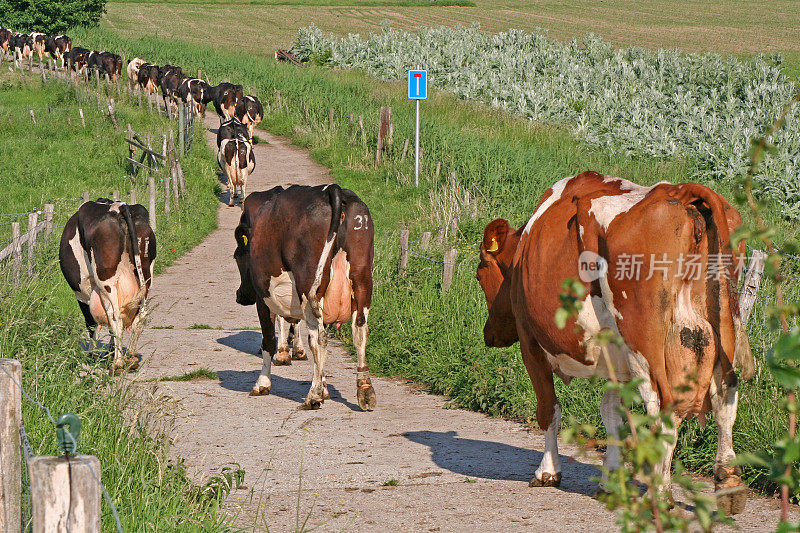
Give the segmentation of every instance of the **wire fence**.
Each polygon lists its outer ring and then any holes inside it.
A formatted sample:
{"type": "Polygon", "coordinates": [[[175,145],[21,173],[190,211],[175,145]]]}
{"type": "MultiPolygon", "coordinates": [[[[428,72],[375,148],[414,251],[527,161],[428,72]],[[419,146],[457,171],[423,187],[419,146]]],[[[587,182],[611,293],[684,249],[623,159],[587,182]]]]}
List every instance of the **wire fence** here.
{"type": "MultiPolygon", "coordinates": [[[[20,425],[20,441],[23,452],[22,457],[24,464],[23,473],[23,481],[25,489],[23,495],[23,523],[25,532],[30,527],[32,520],[32,504],[31,481],[28,476],[30,460],[37,455],[33,452],[23,421],[20,425]]],[[[38,401],[30,395],[19,381],[6,369],[4,365],[0,365],[0,369],[19,390],[24,398],[30,403],[36,406],[44,413],[55,429],[59,427],[76,450],[78,445],[78,439],[72,434],[71,429],[58,425],[49,407],[38,401]]],[[[76,460],[87,466],[92,476],[100,488],[105,499],[112,513],[118,533],[124,533],[116,507],[105,486],[91,464],[79,455],[64,454],[66,458],[76,460]]],[[[70,494],[73,489],[70,484],[70,494]]],[[[70,476],[70,483],[73,481],[70,476]]]]}

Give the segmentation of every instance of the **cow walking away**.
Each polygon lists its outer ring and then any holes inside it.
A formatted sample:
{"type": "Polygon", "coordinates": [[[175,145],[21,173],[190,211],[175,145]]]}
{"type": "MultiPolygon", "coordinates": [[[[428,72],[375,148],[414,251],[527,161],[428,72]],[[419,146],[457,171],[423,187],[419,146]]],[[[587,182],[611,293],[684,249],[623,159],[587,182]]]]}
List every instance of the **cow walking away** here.
{"type": "Polygon", "coordinates": [[[141,89],[145,91],[149,95],[157,94],[158,88],[159,66],[148,63],[144,63],[139,66],[137,73],[137,82],[141,89]]]}
{"type": "Polygon", "coordinates": [[[61,34],[63,35],[49,36],[45,41],[45,52],[53,58],[56,65],[58,61],[61,61],[61,69],[65,69],[65,56],[71,49],[71,40],[68,36],[61,34]]]}
{"type": "Polygon", "coordinates": [[[218,163],[226,177],[226,181],[229,192],[229,207],[234,205],[237,188],[241,189],[242,210],[244,208],[244,200],[246,196],[246,184],[248,176],[254,171],[256,162],[252,144],[247,136],[247,129],[234,118],[221,124],[217,134],[218,154],[218,163]]]}
{"type": "Polygon", "coordinates": [[[294,185],[286,189],[279,187],[263,192],[256,192],[247,197],[239,225],[234,232],[237,246],[234,256],[240,273],[241,284],[236,293],[236,303],[256,306],[263,333],[261,349],[264,365],[250,395],[269,394],[271,387],[271,362],[277,350],[274,327],[275,317],[279,316],[294,324],[304,319],[308,328],[309,344],[314,360],[314,376],[303,407],[317,409],[328,396],[324,371],[327,355],[327,338],[324,328],[325,324],[341,325],[351,319],[358,364],[356,379],[358,404],[363,409],[373,409],[377,402],[366,362],[368,319],[373,287],[374,231],[369,210],[354,192],[333,184],[313,187],[294,185]]]}
{"type": "Polygon", "coordinates": [[[33,45],[33,40],[30,35],[18,33],[11,36],[10,45],[14,55],[14,60],[21,66],[22,61],[31,58],[34,52],[33,45]]]}
{"type": "Polygon", "coordinates": [[[139,70],[142,65],[146,64],[145,60],[137,57],[132,59],[128,64],[126,68],[126,71],[128,79],[128,83],[131,90],[135,89],[138,84],[138,74],[139,70]]]}
{"type": "Polygon", "coordinates": [[[184,78],[177,90],[177,96],[183,103],[191,105],[193,113],[197,116],[205,116],[206,106],[204,102],[208,91],[211,88],[209,84],[203,80],[198,78],[184,78]]]}
{"type": "MultiPolygon", "coordinates": [[[[574,377],[609,376],[609,365],[621,381],[642,378],[639,390],[650,416],[669,409],[675,426],[664,430],[676,437],[681,419],[712,411],[718,426],[718,445],[714,471],[718,503],[729,515],[743,511],[747,491],[733,462],[732,432],[738,400],[736,367],[744,379],[752,378],[754,365],[747,336],[739,318],[736,263],[744,258],[744,245],[736,252],[730,246],[731,233],[742,223],[739,213],[711,189],[692,183],[643,187],[626,180],[588,172],[559,181],[546,191],[532,217],[523,228],[514,229],[502,218],[485,227],[477,276],[486,297],[489,313],[483,332],[486,346],[507,347],[519,341],[522,357],[537,395],[537,421],[545,432],[545,451],[531,486],[558,486],[561,480],[561,466],[556,443],[562,411],[554,390],[553,373],[567,383],[574,377]],[[571,318],[562,330],[554,322],[563,280],[581,278],[588,292],[578,316],[571,318]],[[634,257],[657,261],[657,271],[628,272],[625,260],[634,257]],[[622,344],[603,348],[594,340],[599,331],[610,331],[622,338],[622,344]],[[683,265],[688,257],[697,257],[700,274],[690,273],[683,265]],[[579,260],[608,267],[579,270],[579,260]]],[[[619,413],[620,399],[615,391],[606,391],[600,410],[608,435],[616,439],[621,422],[619,413]]],[[[659,469],[668,488],[675,444],[671,444],[659,469]]],[[[620,448],[609,444],[604,464],[612,471],[620,466],[620,448]]]]}
{"type": "Polygon", "coordinates": [[[44,33],[38,32],[34,32],[30,34],[33,50],[38,56],[40,68],[43,68],[42,63],[43,58],[45,54],[45,44],[47,37],[44,33]]]}
{"type": "Polygon", "coordinates": [[[148,213],[144,206],[127,204],[104,199],[84,203],[68,221],[62,235],[59,252],[60,267],[68,284],[74,292],[92,340],[100,326],[107,326],[111,332],[114,350],[113,371],[138,364],[134,353],[146,314],[146,302],[152,278],[152,270],[156,255],[155,236],[148,223],[148,213]],[[126,359],[123,352],[122,338],[125,328],[132,332],[126,359]]]}
{"type": "Polygon", "coordinates": [[[68,68],[74,71],[83,77],[85,77],[88,73],[88,57],[90,53],[88,49],[81,47],[74,47],[65,55],[68,68]]]}
{"type": "Polygon", "coordinates": [[[11,39],[13,35],[12,31],[8,29],[0,27],[0,61],[8,53],[11,48],[11,39]]]}
{"type": "Polygon", "coordinates": [[[259,98],[249,95],[238,100],[235,107],[234,116],[247,127],[249,134],[249,138],[253,137],[254,128],[263,120],[263,108],[259,98]]]}
{"type": "Polygon", "coordinates": [[[243,86],[224,82],[216,86],[210,87],[205,97],[204,103],[213,102],[215,109],[221,120],[229,120],[235,117],[235,111],[238,101],[244,97],[243,92],[243,86]]]}

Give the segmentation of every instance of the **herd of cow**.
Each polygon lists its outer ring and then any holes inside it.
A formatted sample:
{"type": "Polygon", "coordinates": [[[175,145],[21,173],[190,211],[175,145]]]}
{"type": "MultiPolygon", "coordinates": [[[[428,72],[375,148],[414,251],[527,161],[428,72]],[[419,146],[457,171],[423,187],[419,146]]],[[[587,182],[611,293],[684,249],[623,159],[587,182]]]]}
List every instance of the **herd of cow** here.
{"type": "MultiPolygon", "coordinates": [[[[649,415],[668,409],[674,425],[664,429],[675,437],[682,419],[712,412],[718,427],[718,446],[714,472],[718,503],[731,515],[743,511],[747,493],[734,459],[732,437],[738,402],[738,377],[750,379],[755,365],[740,317],[736,287],[745,249],[731,246],[732,233],[742,224],[738,211],[712,189],[693,183],[646,186],[589,171],[557,182],[547,190],[525,226],[517,229],[501,218],[485,226],[477,275],[490,311],[483,331],[486,346],[503,347],[518,343],[537,396],[537,421],[545,433],[545,450],[531,486],[559,486],[562,476],[557,440],[562,412],[554,389],[554,374],[567,383],[573,378],[597,376],[640,381],[639,390],[649,415]],[[561,306],[562,283],[567,279],[581,279],[587,292],[579,312],[560,330],[553,319],[561,306]],[[649,257],[660,265],[656,275],[626,275],[621,265],[632,256],[649,257]],[[588,256],[601,265],[589,279],[581,275],[588,256]],[[693,256],[702,275],[686,270],[685,257],[693,256]],[[596,340],[603,332],[613,333],[618,341],[607,345],[596,340]]],[[[288,364],[288,326],[305,320],[314,364],[313,380],[304,406],[317,409],[328,396],[324,370],[327,355],[325,325],[351,322],[357,358],[357,398],[362,410],[375,408],[376,398],[366,362],[367,325],[373,285],[374,228],[368,207],[353,193],[334,184],[314,187],[295,185],[246,194],[246,178],[255,165],[252,143],[253,130],[264,114],[256,97],[243,95],[242,86],[223,82],[214,88],[202,79],[186,77],[178,66],[156,66],[137,58],[127,66],[130,83],[153,95],[160,86],[166,104],[169,99],[191,103],[195,113],[204,114],[206,104],[212,101],[221,119],[217,139],[220,165],[227,175],[232,206],[237,185],[242,187],[242,216],[234,234],[236,249],[234,257],[242,281],[236,295],[237,304],[255,305],[262,328],[262,370],[250,395],[269,394],[271,363],[288,364]]],[[[101,324],[113,332],[115,370],[128,365],[120,342],[124,328],[132,330],[131,355],[145,317],[157,245],[144,207],[101,199],[84,203],[65,226],[60,249],[61,270],[74,291],[92,337],[101,324]]],[[[54,43],[69,65],[76,64],[68,38],[11,35],[0,33],[22,55],[42,41],[52,53],[54,43]]],[[[621,423],[618,394],[610,389],[603,397],[600,410],[608,435],[617,437],[621,423]]],[[[620,447],[610,444],[604,462],[610,470],[620,467],[620,447]]],[[[671,444],[659,468],[668,484],[675,443],[671,444]]],[[[301,346],[296,343],[294,358],[303,358],[301,346]]]]}

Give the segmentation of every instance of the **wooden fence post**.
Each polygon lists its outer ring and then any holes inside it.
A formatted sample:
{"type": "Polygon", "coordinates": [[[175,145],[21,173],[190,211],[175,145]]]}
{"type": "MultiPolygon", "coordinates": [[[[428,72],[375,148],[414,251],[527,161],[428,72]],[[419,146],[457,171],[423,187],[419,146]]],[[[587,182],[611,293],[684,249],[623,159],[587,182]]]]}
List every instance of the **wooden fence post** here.
{"type": "Polygon", "coordinates": [[[148,177],[148,186],[149,202],[148,206],[149,214],[149,224],[151,228],[155,233],[156,229],[156,204],[155,183],[155,179],[151,172],[148,177]]]}
{"type": "Polygon", "coordinates": [[[115,107],[113,98],[108,98],[108,111],[113,125],[115,129],[119,126],[115,107]]]}
{"type": "Polygon", "coordinates": [[[32,276],[34,271],[35,251],[35,246],[37,238],[38,212],[31,212],[28,217],[28,238],[27,242],[28,248],[27,252],[28,266],[28,275],[32,276]]]}
{"type": "Polygon", "coordinates": [[[84,204],[85,203],[89,201],[89,192],[85,190],[84,190],[82,194],[82,199],[84,204]]]}
{"type": "Polygon", "coordinates": [[[445,252],[442,277],[442,291],[444,292],[448,291],[452,283],[452,281],[457,254],[457,249],[453,248],[445,252]]]}
{"type": "Polygon", "coordinates": [[[34,112],[31,108],[29,111],[34,127],[36,124],[36,120],[34,112]]]}
{"type": "Polygon", "coordinates": [[[441,161],[437,161],[435,173],[435,177],[438,181],[440,174],[442,163],[441,161]]]}
{"type": "Polygon", "coordinates": [[[746,326],[753,309],[756,300],[759,287],[764,268],[767,255],[764,251],[758,250],[754,250],[748,265],[740,299],[740,315],[743,326],[746,326]]]}
{"type": "MultiPolygon", "coordinates": [[[[168,161],[171,183],[172,181],[172,195],[176,210],[180,209],[179,200],[180,193],[179,188],[179,180],[177,170],[175,147],[172,139],[170,139],[167,152],[168,161]]],[[[169,134],[172,134],[171,130],[169,134]]]]}
{"type": "Polygon", "coordinates": [[[0,444],[0,512],[0,532],[18,532],[22,530],[21,520],[22,516],[21,508],[22,498],[22,473],[21,468],[22,462],[20,440],[21,414],[21,391],[12,381],[22,384],[21,363],[17,360],[0,358],[0,444]]]}
{"type": "Polygon", "coordinates": [[[382,154],[387,144],[387,139],[389,132],[389,125],[391,121],[391,107],[381,106],[379,113],[379,119],[378,136],[376,150],[376,165],[380,164],[382,154]]]}
{"type": "Polygon", "coordinates": [[[118,190],[114,190],[112,193],[112,199],[114,202],[118,202],[120,197],[119,192],[118,190]]]}
{"type": "Polygon", "coordinates": [[[358,120],[359,127],[360,127],[362,142],[365,147],[367,147],[367,140],[364,125],[363,115],[359,115],[358,120]]]}
{"type": "Polygon", "coordinates": [[[137,202],[136,191],[135,187],[130,189],[130,194],[129,205],[135,205],[137,202]]]}
{"type": "Polygon", "coordinates": [[[431,239],[431,232],[427,231],[428,232],[423,232],[420,239],[420,249],[425,250],[429,247],[431,239]]]}
{"type": "MultiPolygon", "coordinates": [[[[168,161],[165,161],[164,184],[164,210],[166,215],[169,215],[171,211],[170,200],[170,170],[168,167],[168,161]]],[[[167,155],[167,136],[163,134],[162,154],[167,155]]]]}
{"type": "Polygon", "coordinates": [[[401,164],[405,160],[407,153],[409,145],[409,140],[407,137],[404,142],[401,158],[401,164]]]}
{"type": "Polygon", "coordinates": [[[99,482],[101,471],[99,460],[93,456],[80,456],[80,461],[74,457],[37,456],[30,459],[29,465],[34,533],[41,533],[53,531],[76,531],[92,533],[101,532],[101,487],[99,482]]]}
{"type": "Polygon", "coordinates": [[[53,226],[54,208],[54,204],[45,204],[44,211],[45,224],[44,237],[46,239],[50,236],[53,226]]]}
{"type": "Polygon", "coordinates": [[[334,114],[335,112],[333,108],[329,108],[329,129],[332,131],[334,128],[334,114]]]}
{"type": "Polygon", "coordinates": [[[83,129],[86,127],[85,122],[83,110],[82,108],[79,108],[79,114],[80,116],[83,129]]]}
{"type": "Polygon", "coordinates": [[[22,257],[21,256],[21,246],[20,223],[15,221],[16,222],[12,222],[12,246],[13,268],[13,280],[15,285],[19,284],[20,278],[22,257]]]}
{"type": "Polygon", "coordinates": [[[438,230],[437,235],[437,243],[440,248],[444,243],[446,231],[446,226],[443,226],[438,230]]]}
{"type": "Polygon", "coordinates": [[[402,230],[400,236],[400,251],[399,260],[398,271],[401,277],[405,277],[406,273],[406,269],[408,261],[408,249],[409,237],[410,233],[409,230],[402,230]]]}

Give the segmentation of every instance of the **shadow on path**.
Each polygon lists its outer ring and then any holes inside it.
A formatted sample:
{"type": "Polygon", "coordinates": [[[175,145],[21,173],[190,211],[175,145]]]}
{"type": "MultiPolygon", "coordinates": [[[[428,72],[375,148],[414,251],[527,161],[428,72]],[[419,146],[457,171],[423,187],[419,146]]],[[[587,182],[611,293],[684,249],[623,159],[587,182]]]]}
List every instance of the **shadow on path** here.
{"type": "MultiPolygon", "coordinates": [[[[534,477],[534,473],[543,456],[542,452],[493,441],[478,440],[459,437],[455,431],[440,432],[432,431],[413,431],[402,434],[410,441],[430,447],[433,462],[443,469],[469,477],[499,480],[529,481],[534,477]]],[[[592,495],[598,485],[589,478],[599,477],[600,471],[593,465],[562,456],[562,481],[559,491],[592,495]]],[[[531,488],[530,490],[546,490],[539,488],[531,488]]]]}

